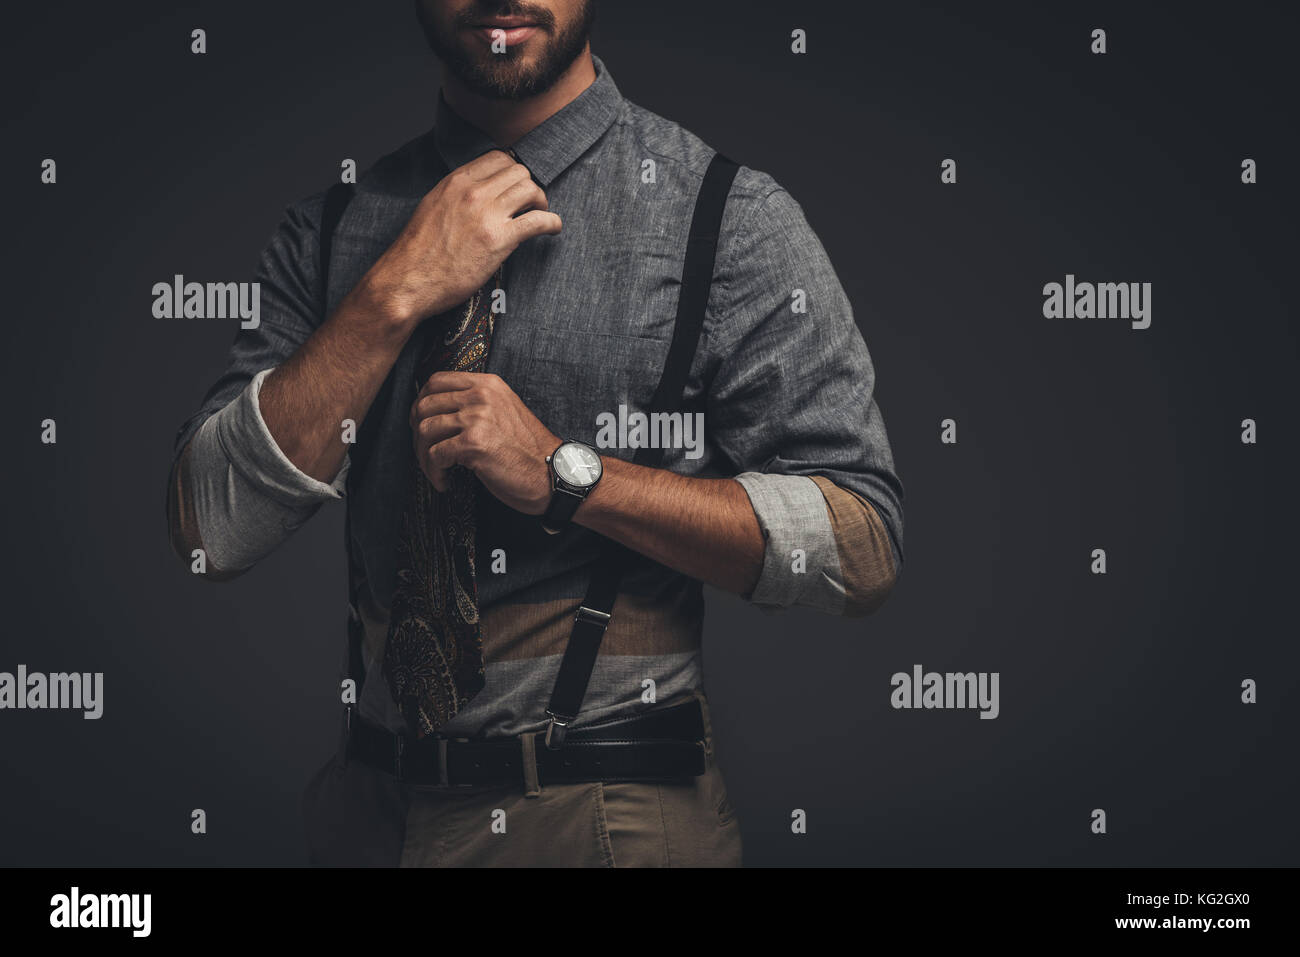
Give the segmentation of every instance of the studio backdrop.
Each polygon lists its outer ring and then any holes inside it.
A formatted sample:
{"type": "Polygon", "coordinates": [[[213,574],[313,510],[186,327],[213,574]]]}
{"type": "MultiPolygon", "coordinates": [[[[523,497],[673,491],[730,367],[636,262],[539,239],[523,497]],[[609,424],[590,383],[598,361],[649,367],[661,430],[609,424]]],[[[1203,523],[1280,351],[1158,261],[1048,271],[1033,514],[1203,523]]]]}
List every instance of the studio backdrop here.
{"type": "MultiPolygon", "coordinates": [[[[1296,424],[1295,39],[1275,5],[1044,4],[601,2],[592,45],[628,99],[677,122],[740,163],[770,173],[799,203],[839,274],[874,362],[876,391],[906,496],[903,574],[885,606],[864,619],[762,610],[710,589],[703,652],[717,748],[752,865],[1291,865],[1297,862],[1296,424]],[[984,693],[960,706],[926,694],[930,675],[975,674],[984,693]]],[[[24,5],[5,30],[5,323],[6,519],[0,673],[102,675],[93,708],[0,708],[0,865],[298,865],[306,861],[300,795],[337,741],[346,590],[341,507],[326,507],[254,571],[222,585],[196,575],[170,551],[164,507],[173,436],[222,367],[239,319],[157,319],[152,287],[175,278],[244,282],[286,206],[337,181],[346,160],[361,168],[430,127],[440,75],[407,2],[214,2],[24,5]]]]}

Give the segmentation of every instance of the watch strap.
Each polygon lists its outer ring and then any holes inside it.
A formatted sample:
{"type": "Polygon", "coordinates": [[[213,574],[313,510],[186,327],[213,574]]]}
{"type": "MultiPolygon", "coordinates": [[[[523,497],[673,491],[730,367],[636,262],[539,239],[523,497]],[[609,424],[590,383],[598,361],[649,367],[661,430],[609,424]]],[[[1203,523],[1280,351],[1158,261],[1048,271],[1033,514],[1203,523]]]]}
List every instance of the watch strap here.
{"type": "Polygon", "coordinates": [[[578,508],[585,499],[586,495],[570,491],[564,488],[555,487],[546,511],[542,515],[541,524],[546,531],[553,534],[563,530],[571,521],[578,508]]]}

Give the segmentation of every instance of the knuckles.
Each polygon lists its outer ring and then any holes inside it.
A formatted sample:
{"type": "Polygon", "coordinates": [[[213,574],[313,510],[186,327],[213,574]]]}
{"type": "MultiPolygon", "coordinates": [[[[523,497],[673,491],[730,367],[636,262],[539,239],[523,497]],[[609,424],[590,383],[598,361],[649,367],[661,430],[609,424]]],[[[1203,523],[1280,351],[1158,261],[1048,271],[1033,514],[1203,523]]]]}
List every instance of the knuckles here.
{"type": "Polygon", "coordinates": [[[457,458],[465,465],[472,466],[478,463],[483,455],[488,449],[490,440],[489,431],[480,424],[476,424],[468,427],[459,434],[461,455],[457,458]]]}

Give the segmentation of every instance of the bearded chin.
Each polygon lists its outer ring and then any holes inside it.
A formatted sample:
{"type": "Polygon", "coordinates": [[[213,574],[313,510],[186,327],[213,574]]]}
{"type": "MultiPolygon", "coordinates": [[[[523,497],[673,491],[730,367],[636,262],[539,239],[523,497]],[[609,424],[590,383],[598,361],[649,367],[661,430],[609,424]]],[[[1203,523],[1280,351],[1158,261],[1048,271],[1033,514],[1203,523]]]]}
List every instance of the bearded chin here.
{"type": "Polygon", "coordinates": [[[549,49],[533,63],[526,63],[513,51],[502,54],[492,54],[490,60],[474,60],[465,56],[458,65],[454,62],[447,63],[453,74],[471,91],[486,98],[497,100],[522,100],[543,92],[552,85],[572,62],[576,55],[559,64],[552,55],[553,50],[549,49]]]}
{"type": "Polygon", "coordinates": [[[566,72],[586,46],[594,16],[594,2],[589,2],[574,22],[553,37],[546,37],[546,46],[534,61],[526,63],[520,58],[518,49],[501,54],[489,52],[478,54],[470,52],[456,37],[441,36],[433,25],[421,20],[428,43],[450,73],[470,91],[485,98],[497,100],[522,100],[546,91],[566,72]]]}

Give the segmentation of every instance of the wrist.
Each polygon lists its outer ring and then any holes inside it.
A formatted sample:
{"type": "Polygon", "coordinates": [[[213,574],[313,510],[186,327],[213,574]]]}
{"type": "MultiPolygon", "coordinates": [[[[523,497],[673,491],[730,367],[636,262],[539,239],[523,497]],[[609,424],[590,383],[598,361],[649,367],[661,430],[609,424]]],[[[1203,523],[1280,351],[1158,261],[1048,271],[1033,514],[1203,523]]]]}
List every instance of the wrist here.
{"type": "Polygon", "coordinates": [[[382,332],[404,339],[412,333],[424,317],[410,306],[406,297],[397,294],[376,278],[367,273],[345,298],[346,304],[354,311],[375,323],[382,332]]]}
{"type": "Polygon", "coordinates": [[[627,463],[613,455],[601,455],[602,471],[601,479],[587,495],[575,513],[573,522],[599,532],[612,513],[612,505],[618,501],[618,485],[625,474],[624,469],[627,463]]]}
{"type": "Polygon", "coordinates": [[[554,493],[554,476],[549,458],[563,442],[559,437],[552,436],[543,442],[544,449],[539,457],[540,461],[541,476],[538,496],[533,505],[531,513],[538,516],[543,515],[549,506],[554,493]]]}
{"type": "Polygon", "coordinates": [[[541,509],[543,528],[551,532],[558,532],[571,523],[590,497],[600,486],[604,473],[604,458],[594,449],[582,441],[556,438],[546,457],[546,500],[541,509]]]}

